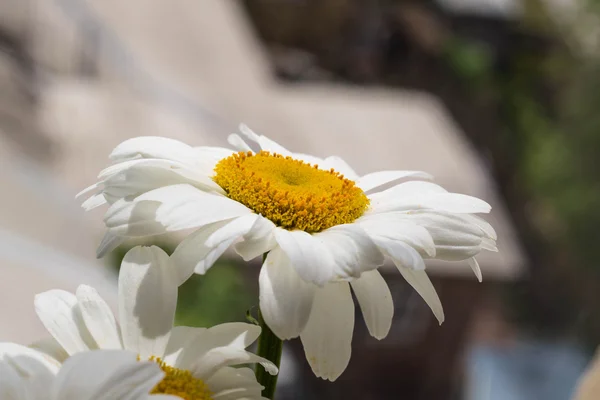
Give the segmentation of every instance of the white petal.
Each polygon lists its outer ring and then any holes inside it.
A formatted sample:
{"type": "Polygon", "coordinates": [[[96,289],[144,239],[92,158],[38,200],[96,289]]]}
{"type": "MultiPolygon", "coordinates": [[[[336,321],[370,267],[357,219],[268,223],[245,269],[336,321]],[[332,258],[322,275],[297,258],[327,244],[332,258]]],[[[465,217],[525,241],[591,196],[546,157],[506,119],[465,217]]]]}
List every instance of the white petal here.
{"type": "Polygon", "coordinates": [[[263,135],[258,135],[245,125],[241,124],[239,127],[241,133],[251,140],[256,142],[260,147],[263,151],[268,151],[279,154],[285,156],[291,156],[292,153],[279,144],[263,135]]]}
{"type": "Polygon", "coordinates": [[[335,265],[335,261],[327,247],[322,241],[306,232],[302,231],[289,231],[279,228],[274,231],[276,241],[289,259],[292,265],[300,277],[307,282],[311,282],[321,286],[327,282],[333,277],[335,265]]]}
{"type": "Polygon", "coordinates": [[[177,168],[171,165],[146,165],[139,163],[113,175],[104,181],[104,188],[103,193],[110,199],[112,198],[117,199],[125,197],[134,198],[146,192],[162,187],[179,184],[188,184],[201,190],[206,191],[215,191],[223,194],[224,192],[209,176],[198,173],[192,169],[183,167],[177,168]]]}
{"type": "Polygon", "coordinates": [[[355,222],[364,229],[371,237],[376,238],[378,237],[393,240],[399,240],[411,246],[424,255],[434,257],[436,253],[435,243],[431,235],[427,229],[410,220],[406,217],[406,213],[400,213],[390,213],[372,214],[360,218],[355,222]]]}
{"type": "Polygon", "coordinates": [[[116,320],[111,310],[95,289],[86,285],[80,285],[76,292],[79,307],[84,321],[88,330],[96,342],[97,346],[102,349],[118,349],[122,348],[119,332],[116,320]]]}
{"type": "Polygon", "coordinates": [[[260,293],[259,298],[260,308],[263,318],[274,333],[281,339],[287,340],[298,336],[306,324],[312,307],[314,295],[317,287],[302,280],[291,265],[290,261],[280,248],[276,248],[269,253],[260,271],[259,284],[260,293]]]}
{"type": "Polygon", "coordinates": [[[127,140],[118,145],[111,153],[109,157],[114,161],[130,160],[141,157],[146,158],[169,159],[175,160],[182,159],[188,159],[193,157],[193,148],[186,144],[173,139],[161,137],[136,137],[127,140]]]}
{"type": "Polygon", "coordinates": [[[127,238],[122,236],[119,236],[110,231],[106,231],[96,251],[97,258],[101,258],[108,253],[112,251],[122,244],[127,238]]]}
{"type": "Polygon", "coordinates": [[[111,206],[105,216],[105,225],[115,234],[125,236],[147,236],[161,233],[199,227],[207,224],[237,217],[251,213],[251,211],[243,205],[226,197],[201,191],[189,185],[182,184],[165,187],[153,190],[143,194],[132,201],[124,199],[118,201],[111,206]]]}
{"type": "Polygon", "coordinates": [[[383,264],[383,255],[375,243],[361,227],[355,224],[344,224],[332,227],[322,232],[312,235],[316,240],[322,242],[331,255],[334,261],[334,272],[333,279],[347,279],[351,277],[358,277],[362,272],[374,269],[383,264]]]}
{"type": "Polygon", "coordinates": [[[278,244],[275,240],[274,233],[276,227],[274,223],[268,219],[261,216],[259,216],[249,232],[244,235],[244,240],[236,244],[235,247],[236,252],[246,261],[251,260],[273,249],[278,244]]]}
{"type": "Polygon", "coordinates": [[[405,218],[413,223],[417,224],[426,228],[433,238],[436,248],[436,258],[453,261],[468,259],[480,252],[482,239],[484,232],[479,226],[474,224],[463,215],[433,211],[422,211],[406,214],[405,218]]]}
{"type": "Polygon", "coordinates": [[[213,393],[211,397],[215,400],[263,400],[261,393],[263,387],[257,382],[253,371],[248,368],[238,368],[224,367],[218,371],[207,380],[206,383],[213,393]]]}
{"type": "Polygon", "coordinates": [[[390,329],[394,312],[394,306],[391,294],[388,286],[378,270],[363,272],[360,278],[351,282],[351,285],[360,306],[366,324],[370,334],[377,339],[380,340],[386,337],[390,329]]]}
{"type": "Polygon", "coordinates": [[[19,375],[13,366],[6,361],[0,360],[0,399],[13,400],[27,399],[27,392],[25,379],[19,375]]]}
{"type": "Polygon", "coordinates": [[[85,211],[89,211],[96,208],[101,206],[107,203],[106,199],[103,193],[99,193],[92,196],[82,203],[82,207],[85,211]]]}
{"type": "Polygon", "coordinates": [[[228,241],[232,239],[236,239],[246,234],[251,230],[259,216],[255,214],[248,214],[235,219],[229,222],[224,226],[220,228],[209,236],[205,244],[206,246],[213,247],[225,241],[228,241]]]}
{"type": "Polygon", "coordinates": [[[475,258],[471,258],[467,260],[469,264],[477,278],[479,282],[482,282],[482,275],[480,267],[478,263],[475,258]]]}
{"type": "Polygon", "coordinates": [[[396,264],[398,269],[404,278],[417,292],[425,301],[432,311],[440,324],[444,323],[444,314],[442,305],[437,293],[425,271],[419,271],[403,267],[402,265],[396,264]]]}
{"type": "Polygon", "coordinates": [[[177,247],[171,257],[172,263],[178,274],[178,284],[181,285],[195,272],[199,274],[204,274],[222,254],[238,237],[235,236],[213,246],[206,245],[207,240],[211,235],[230,223],[230,220],[226,220],[207,225],[197,230],[185,238],[177,247]]]}
{"type": "Polygon", "coordinates": [[[379,237],[375,237],[374,240],[381,250],[383,252],[396,262],[399,263],[405,267],[416,270],[425,270],[425,264],[423,259],[419,253],[412,247],[401,241],[387,239],[379,237]]]}
{"type": "Polygon", "coordinates": [[[426,209],[433,209],[441,211],[460,213],[486,213],[490,211],[491,207],[484,201],[474,197],[453,193],[449,193],[440,186],[430,182],[416,181],[411,181],[402,183],[384,191],[372,194],[368,196],[371,201],[371,207],[369,212],[381,212],[426,209]]]}
{"type": "Polygon", "coordinates": [[[496,243],[494,240],[486,238],[482,238],[481,245],[480,243],[481,248],[490,251],[497,252],[498,250],[496,243]]]}
{"type": "MultiPolygon", "coordinates": [[[[48,389],[52,386],[55,376],[58,371],[58,366],[53,366],[49,368],[47,364],[42,361],[37,357],[31,357],[28,355],[20,355],[8,356],[4,355],[4,361],[0,361],[0,366],[5,363],[11,366],[16,373],[22,378],[21,382],[25,387],[27,394],[20,398],[12,398],[16,400],[36,398],[41,399],[47,396],[48,389]]],[[[0,378],[0,398],[10,400],[11,398],[2,396],[2,378],[0,378]]]]}
{"type": "Polygon", "coordinates": [[[230,134],[228,137],[228,143],[232,145],[235,148],[240,151],[249,152],[247,151],[253,152],[250,146],[237,134],[230,134]]]}
{"type": "Polygon", "coordinates": [[[201,355],[204,354],[212,343],[206,343],[213,337],[207,333],[208,329],[204,328],[181,326],[175,326],[172,330],[164,355],[163,360],[169,365],[182,369],[190,369],[201,355]]]}
{"type": "Polygon", "coordinates": [[[78,306],[77,298],[73,294],[60,290],[51,290],[36,295],[34,300],[35,310],[42,323],[48,331],[67,352],[70,355],[98,347],[87,329],[80,310],[78,306]]]}
{"type": "Polygon", "coordinates": [[[332,168],[336,171],[344,175],[345,178],[355,181],[357,181],[359,178],[358,174],[341,158],[337,156],[330,156],[323,160],[323,162],[319,164],[319,168],[325,170],[329,170],[332,168]]]}
{"type": "Polygon", "coordinates": [[[394,171],[381,171],[365,175],[359,178],[356,183],[358,187],[360,187],[365,192],[400,179],[408,178],[433,179],[432,175],[419,171],[405,171],[398,170],[394,171]]]}
{"type": "Polygon", "coordinates": [[[71,357],[65,362],[58,375],[56,385],[50,398],[65,400],[89,400],[142,399],[162,378],[164,374],[155,362],[138,362],[136,353],[117,350],[99,350],[78,354],[71,357]]]}
{"type": "Polygon", "coordinates": [[[318,377],[332,381],[336,380],[346,368],[349,362],[351,354],[351,344],[354,326],[354,305],[348,283],[331,283],[317,291],[308,323],[302,332],[301,337],[306,357],[314,373],[318,377]]]}
{"type": "Polygon", "coordinates": [[[237,322],[233,322],[229,323],[225,323],[213,326],[214,327],[209,328],[210,333],[218,337],[220,346],[232,346],[236,348],[244,349],[248,347],[257,340],[261,332],[261,328],[258,326],[253,324],[237,322]]]}
{"type": "Polygon", "coordinates": [[[218,370],[227,366],[233,366],[243,364],[258,363],[270,374],[275,376],[278,372],[278,368],[272,362],[247,351],[231,346],[225,346],[211,349],[199,359],[192,371],[194,376],[203,380],[207,380],[218,370]]]}
{"type": "Polygon", "coordinates": [[[59,343],[52,337],[48,337],[37,341],[29,345],[30,348],[48,355],[53,359],[58,361],[62,363],[67,359],[69,355],[59,343]]]}
{"type": "Polygon", "coordinates": [[[52,373],[57,373],[60,367],[60,362],[44,353],[31,348],[14,343],[6,342],[2,342],[0,345],[0,360],[10,358],[12,366],[19,365],[19,360],[23,357],[34,360],[46,370],[50,371],[52,373]]]}
{"type": "Polygon", "coordinates": [[[129,251],[123,259],[119,276],[119,317],[124,347],[137,352],[142,360],[154,355],[161,357],[165,350],[173,324],[177,299],[178,282],[174,271],[167,254],[157,246],[147,247],[138,246],[129,251]]]}

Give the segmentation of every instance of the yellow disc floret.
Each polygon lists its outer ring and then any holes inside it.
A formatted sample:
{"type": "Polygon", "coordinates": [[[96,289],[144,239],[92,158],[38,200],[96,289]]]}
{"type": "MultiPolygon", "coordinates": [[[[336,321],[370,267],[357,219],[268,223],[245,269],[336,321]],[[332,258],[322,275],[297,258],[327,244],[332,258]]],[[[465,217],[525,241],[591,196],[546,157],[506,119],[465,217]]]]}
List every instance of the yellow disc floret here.
{"type": "Polygon", "coordinates": [[[214,181],[224,189],[229,198],[239,202],[270,220],[279,226],[289,230],[297,229],[309,232],[318,232],[336,225],[352,222],[362,215],[369,205],[369,200],[362,190],[351,181],[332,169],[328,171],[319,169],[317,165],[311,165],[302,161],[264,151],[255,154],[248,152],[240,152],[219,161],[215,168],[214,181]]]}
{"type": "Polygon", "coordinates": [[[153,394],[166,394],[175,395],[187,400],[212,400],[211,393],[205,383],[200,379],[193,377],[190,371],[183,370],[166,365],[162,359],[157,357],[151,357],[150,360],[157,363],[165,373],[165,377],[155,386],[151,392],[153,394]]]}

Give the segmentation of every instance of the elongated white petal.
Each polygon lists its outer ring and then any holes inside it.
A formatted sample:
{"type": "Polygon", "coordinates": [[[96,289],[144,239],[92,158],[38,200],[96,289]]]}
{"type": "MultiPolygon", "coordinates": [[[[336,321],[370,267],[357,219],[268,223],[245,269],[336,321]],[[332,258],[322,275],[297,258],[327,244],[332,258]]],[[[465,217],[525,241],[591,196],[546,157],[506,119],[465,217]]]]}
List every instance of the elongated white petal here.
{"type": "Polygon", "coordinates": [[[119,236],[114,233],[110,231],[106,231],[96,251],[97,258],[101,258],[108,253],[112,251],[122,244],[127,238],[122,236],[119,236]]]}
{"type": "Polygon", "coordinates": [[[227,223],[227,224],[220,228],[209,236],[205,243],[206,246],[213,247],[225,241],[235,238],[236,239],[246,234],[251,230],[259,216],[255,214],[246,214],[227,223]]]}
{"type": "Polygon", "coordinates": [[[257,340],[261,332],[261,328],[258,326],[253,324],[237,322],[233,322],[229,323],[223,323],[209,328],[209,332],[219,340],[219,346],[230,346],[241,349],[244,349],[248,347],[257,340]]]}
{"type": "Polygon", "coordinates": [[[122,348],[119,332],[116,320],[111,310],[95,289],[86,285],[80,285],[77,289],[76,296],[83,319],[88,330],[99,348],[104,349],[118,349],[122,348]]]}
{"type": "Polygon", "coordinates": [[[410,269],[396,263],[398,269],[404,278],[417,292],[425,301],[431,309],[438,321],[440,325],[444,322],[444,314],[442,305],[438,295],[425,271],[421,271],[410,269]]]}
{"type": "Polygon", "coordinates": [[[178,281],[168,256],[165,252],[156,246],[148,247],[138,246],[129,251],[123,259],[119,276],[119,319],[122,332],[123,345],[126,349],[136,351],[142,359],[146,359],[152,355],[163,356],[174,320],[177,297],[178,281]]]}
{"type": "Polygon", "coordinates": [[[317,291],[308,323],[302,332],[301,337],[306,357],[314,373],[318,377],[332,381],[336,380],[346,368],[349,362],[351,354],[351,344],[354,326],[354,305],[348,283],[331,283],[317,291]]]}
{"type": "Polygon", "coordinates": [[[310,283],[303,281],[298,275],[285,254],[279,247],[269,253],[260,271],[259,282],[260,295],[259,297],[260,309],[264,319],[273,332],[281,339],[290,339],[298,336],[303,329],[307,322],[311,311],[314,295],[317,287],[310,283]]]}
{"type": "Polygon", "coordinates": [[[145,161],[132,166],[117,173],[106,179],[103,183],[103,194],[109,199],[117,199],[127,197],[134,198],[146,192],[162,187],[180,184],[187,184],[204,191],[212,191],[224,194],[223,190],[208,176],[200,174],[191,168],[181,167],[175,167],[172,165],[143,165],[149,161],[145,161]]]}
{"type": "Polygon", "coordinates": [[[109,157],[114,161],[123,161],[142,157],[143,158],[170,159],[174,160],[181,159],[189,159],[193,157],[193,148],[185,143],[173,139],[162,137],[138,137],[126,140],[117,146],[111,153],[109,157]]]}
{"type": "Polygon", "coordinates": [[[145,399],[149,392],[161,379],[164,375],[157,363],[151,362],[137,361],[136,353],[119,350],[98,350],[90,352],[81,353],[71,357],[64,363],[57,377],[55,385],[49,398],[65,400],[104,400],[125,399],[138,400],[145,399]]]}
{"type": "Polygon", "coordinates": [[[323,244],[334,260],[334,270],[333,279],[348,279],[352,277],[358,277],[362,272],[374,269],[383,264],[383,255],[375,243],[361,227],[355,224],[344,224],[335,226],[314,235],[315,239],[323,244]]]}
{"type": "Polygon", "coordinates": [[[259,215],[250,231],[244,235],[243,241],[236,244],[235,247],[236,252],[246,261],[253,259],[269,251],[278,245],[273,234],[276,229],[275,224],[270,220],[259,215]]]}
{"type": "Polygon", "coordinates": [[[208,332],[208,328],[204,328],[181,326],[177,326],[172,328],[171,334],[164,354],[163,359],[167,364],[178,368],[188,370],[193,367],[201,355],[205,353],[209,348],[216,347],[211,343],[206,343],[213,337],[208,332]]]}
{"type": "Polygon", "coordinates": [[[355,223],[360,226],[373,238],[381,238],[404,242],[414,248],[422,254],[431,257],[436,256],[436,249],[434,241],[428,230],[424,227],[408,219],[405,213],[383,213],[379,214],[372,214],[358,219],[355,223]]]}
{"type": "Polygon", "coordinates": [[[211,376],[206,382],[207,386],[211,389],[212,395],[213,400],[263,400],[261,393],[263,387],[257,382],[253,371],[248,368],[238,368],[224,367],[211,376]]]}
{"type": "Polygon", "coordinates": [[[365,192],[404,178],[433,179],[431,175],[421,171],[401,171],[397,170],[395,171],[380,171],[362,176],[357,180],[356,184],[365,192]]]}
{"type": "Polygon", "coordinates": [[[426,228],[433,238],[436,248],[436,258],[453,261],[467,259],[475,255],[481,251],[482,238],[485,233],[479,226],[473,223],[463,215],[449,213],[436,211],[422,211],[405,214],[405,218],[411,222],[426,228]]]}
{"type": "MultiPolygon", "coordinates": [[[[21,358],[26,358],[34,360],[46,370],[54,374],[58,372],[60,365],[59,361],[49,356],[45,353],[19,344],[7,342],[0,342],[0,360],[5,360],[10,358],[12,366],[19,366],[21,358]]],[[[22,368],[25,370],[28,368],[22,368]]]]}
{"type": "Polygon", "coordinates": [[[390,329],[394,312],[394,306],[391,294],[388,286],[378,270],[363,272],[360,278],[350,282],[359,304],[366,324],[370,334],[377,339],[380,340],[386,337],[390,329]]]}
{"type": "Polygon", "coordinates": [[[103,193],[99,193],[90,197],[85,201],[84,201],[81,206],[85,211],[89,211],[101,206],[107,203],[107,201],[103,193]]]}
{"type": "Polygon", "coordinates": [[[0,359],[0,399],[14,400],[27,399],[27,388],[25,379],[19,375],[13,366],[6,360],[0,359]]]}
{"type": "Polygon", "coordinates": [[[29,347],[35,350],[43,353],[55,360],[62,363],[67,359],[69,355],[59,343],[52,337],[50,336],[43,339],[37,341],[29,345],[29,347]]]}
{"type": "Polygon", "coordinates": [[[322,241],[306,232],[302,231],[289,231],[279,228],[274,231],[275,239],[285,254],[300,277],[307,282],[322,286],[334,276],[335,262],[330,251],[322,241]]]}
{"type": "Polygon", "coordinates": [[[70,355],[98,347],[87,329],[80,310],[78,306],[77,298],[71,293],[60,290],[51,290],[36,295],[34,300],[35,310],[41,322],[48,331],[65,350],[70,355]]]}
{"type": "MultiPolygon", "coordinates": [[[[19,398],[11,397],[7,397],[2,393],[5,388],[1,387],[3,378],[0,378],[0,398],[8,400],[12,399],[16,400],[33,398],[38,399],[46,398],[48,390],[52,385],[55,378],[58,368],[53,366],[49,368],[39,357],[23,354],[0,357],[0,370],[3,370],[2,365],[13,367],[13,372],[17,374],[17,378],[20,382],[12,382],[22,387],[26,388],[24,396],[19,398]]],[[[13,373],[10,380],[16,378],[13,373]]],[[[0,371],[5,373],[11,373],[7,371],[0,371]]]]}
{"type": "Polygon", "coordinates": [[[208,380],[218,369],[228,366],[233,366],[243,364],[258,363],[270,374],[275,376],[278,372],[278,368],[272,362],[247,351],[231,346],[225,346],[211,349],[200,358],[192,370],[193,375],[203,380],[208,380]]]}
{"type": "Polygon", "coordinates": [[[491,208],[489,204],[482,200],[471,196],[453,193],[449,193],[440,186],[430,182],[414,181],[409,181],[395,186],[387,190],[369,195],[371,206],[369,212],[373,213],[384,212],[429,209],[454,213],[488,213],[491,208]]]}
{"type": "Polygon", "coordinates": [[[245,125],[241,124],[239,127],[241,133],[249,139],[255,142],[260,146],[261,150],[269,151],[278,154],[285,156],[291,156],[292,153],[279,144],[263,135],[258,135],[245,125]]]}
{"type": "Polygon", "coordinates": [[[251,213],[249,209],[239,203],[222,196],[203,192],[189,185],[184,184],[165,187],[147,192],[132,201],[124,199],[118,201],[111,206],[105,216],[105,224],[114,234],[125,236],[146,236],[185,229],[194,228],[251,213]]]}
{"type": "Polygon", "coordinates": [[[412,247],[403,242],[379,237],[375,237],[374,240],[381,250],[393,260],[408,268],[416,270],[425,270],[425,264],[423,259],[419,253],[412,247]]]}
{"type": "Polygon", "coordinates": [[[238,236],[226,238],[225,243],[222,242],[212,246],[206,245],[206,242],[211,235],[230,223],[230,219],[204,226],[186,237],[177,247],[171,256],[172,265],[177,271],[179,285],[188,280],[193,273],[202,274],[206,273],[215,262],[238,236]]]}
{"type": "Polygon", "coordinates": [[[471,258],[467,260],[470,266],[473,271],[479,282],[482,282],[482,275],[480,267],[478,263],[475,258],[471,258]]]}
{"type": "Polygon", "coordinates": [[[228,143],[238,150],[240,151],[249,152],[247,151],[253,152],[250,146],[237,134],[230,134],[228,137],[228,143]]]}

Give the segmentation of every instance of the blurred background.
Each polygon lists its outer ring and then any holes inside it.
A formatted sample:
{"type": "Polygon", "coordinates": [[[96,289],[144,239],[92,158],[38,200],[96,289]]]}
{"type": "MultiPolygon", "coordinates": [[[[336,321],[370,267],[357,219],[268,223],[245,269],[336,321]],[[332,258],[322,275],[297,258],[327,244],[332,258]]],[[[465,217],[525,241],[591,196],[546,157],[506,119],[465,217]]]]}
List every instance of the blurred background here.
{"type": "MultiPolygon", "coordinates": [[[[45,335],[33,312],[33,294],[53,288],[72,290],[80,283],[92,284],[114,305],[118,264],[132,242],[102,260],[95,260],[95,248],[103,233],[102,210],[85,214],[73,196],[94,181],[112,148],[127,138],[143,135],[169,136],[194,145],[226,145],[226,137],[242,122],[297,152],[344,157],[360,174],[386,169],[414,169],[428,171],[447,189],[483,198],[494,206],[488,220],[497,228],[499,252],[479,256],[485,282],[478,284],[467,264],[430,263],[428,267],[447,314],[441,328],[421,299],[389,265],[383,268],[397,307],[391,331],[383,342],[370,337],[358,313],[350,366],[336,383],[323,382],[313,377],[298,340],[286,343],[277,399],[530,400],[567,400],[600,340],[600,266],[596,256],[600,221],[600,23],[600,2],[567,0],[151,0],[0,0],[0,339],[28,343],[45,335]]],[[[245,319],[248,311],[256,316],[258,263],[247,265],[230,253],[205,276],[196,276],[181,287],[177,323],[200,326],[245,319]]],[[[180,237],[158,237],[154,242],[171,252],[180,237]]]]}

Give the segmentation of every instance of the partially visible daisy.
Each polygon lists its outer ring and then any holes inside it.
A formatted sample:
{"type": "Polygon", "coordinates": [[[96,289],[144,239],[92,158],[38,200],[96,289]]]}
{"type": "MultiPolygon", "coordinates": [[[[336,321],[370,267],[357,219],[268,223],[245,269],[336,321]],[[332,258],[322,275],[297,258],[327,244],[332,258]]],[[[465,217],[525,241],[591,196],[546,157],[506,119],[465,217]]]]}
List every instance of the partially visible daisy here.
{"type": "Polygon", "coordinates": [[[480,199],[447,191],[431,182],[428,174],[416,171],[382,171],[359,176],[339,157],[320,158],[291,152],[273,141],[242,126],[241,133],[260,148],[256,153],[240,135],[230,135],[229,142],[236,150],[212,147],[193,147],[171,139],[155,137],[141,137],[128,140],[116,147],[110,156],[114,163],[99,174],[99,182],[81,193],[97,190],[83,205],[87,210],[108,202],[110,206],[104,217],[107,232],[98,250],[99,257],[130,237],[141,237],[188,229],[196,229],[182,241],[172,256],[182,283],[193,273],[203,274],[226,249],[235,244],[235,249],[246,261],[268,252],[260,274],[260,307],[266,322],[279,338],[288,339],[300,336],[310,365],[317,376],[334,381],[346,367],[350,357],[354,315],[351,287],[356,296],[371,335],[378,339],[385,338],[391,325],[393,305],[389,289],[377,269],[389,257],[403,276],[425,300],[441,324],[444,316],[439,298],[425,271],[424,259],[467,260],[480,281],[481,273],[474,256],[484,249],[496,251],[496,234],[489,224],[473,214],[490,212],[490,206],[480,199]]]}
{"type": "Polygon", "coordinates": [[[238,364],[259,363],[272,374],[277,374],[277,369],[271,362],[244,350],[260,336],[260,326],[242,323],[226,323],[206,329],[181,326],[173,327],[177,297],[178,285],[168,255],[158,247],[136,247],[128,252],[123,261],[119,275],[119,324],[105,302],[93,288],[83,285],[79,286],[75,294],[60,290],[53,290],[39,294],[35,298],[36,312],[53,339],[35,344],[36,348],[62,361],[68,356],[95,349],[125,349],[135,352],[141,360],[152,360],[166,373],[164,378],[151,393],[177,394],[189,400],[230,399],[261,399],[262,386],[258,384],[251,369],[230,367],[238,364]]]}
{"type": "Polygon", "coordinates": [[[140,400],[179,400],[178,396],[160,395],[150,395],[150,391],[163,379],[164,373],[155,362],[138,362],[136,354],[130,352],[115,350],[103,350],[81,353],[70,358],[61,366],[59,362],[36,350],[12,343],[0,343],[0,399],[5,400],[113,400],[117,399],[140,400]]]}

